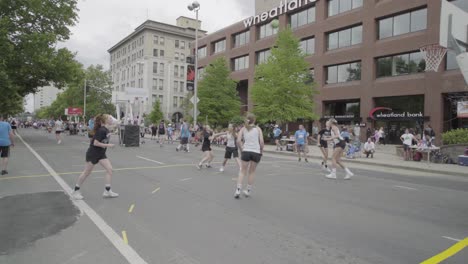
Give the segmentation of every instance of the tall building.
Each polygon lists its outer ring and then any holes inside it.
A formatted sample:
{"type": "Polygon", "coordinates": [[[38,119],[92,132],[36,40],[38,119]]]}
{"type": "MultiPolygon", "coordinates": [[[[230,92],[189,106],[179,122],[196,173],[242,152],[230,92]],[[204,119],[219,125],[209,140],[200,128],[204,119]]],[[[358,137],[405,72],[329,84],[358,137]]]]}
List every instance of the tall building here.
{"type": "Polygon", "coordinates": [[[36,111],[41,108],[44,107],[50,106],[56,99],[58,95],[61,91],[57,88],[53,86],[44,86],[46,87],[41,87],[34,95],[33,93],[34,103],[33,110],[36,111]]]}
{"type": "MultiPolygon", "coordinates": [[[[201,22],[187,17],[178,17],[176,26],[149,20],[146,21],[133,32],[108,50],[110,57],[110,68],[114,91],[124,92],[129,88],[145,89],[148,95],[145,113],[151,112],[154,103],[159,99],[165,119],[176,121],[184,116],[181,106],[184,99],[187,95],[186,82],[187,66],[186,59],[191,53],[190,44],[195,38],[195,27],[201,28],[201,22]]],[[[199,36],[204,36],[206,32],[200,29],[199,36]]]]}
{"type": "MultiPolygon", "coordinates": [[[[404,128],[413,128],[420,132],[425,124],[431,124],[437,135],[447,130],[460,127],[468,127],[468,119],[457,118],[455,101],[465,97],[468,101],[468,95],[463,77],[459,70],[453,53],[449,51],[443,60],[437,72],[425,72],[425,62],[419,48],[439,41],[441,2],[429,0],[299,0],[279,1],[257,0],[256,4],[261,13],[229,26],[199,40],[199,67],[200,71],[218,57],[225,57],[231,67],[231,77],[238,81],[238,91],[243,105],[249,105],[248,110],[252,110],[253,104],[250,95],[255,73],[255,66],[266,61],[276,40],[278,29],[271,27],[270,22],[278,18],[280,29],[289,26],[300,40],[300,45],[310,66],[319,94],[314,97],[316,101],[316,113],[321,116],[320,123],[333,116],[342,124],[362,126],[361,135],[365,135],[366,128],[384,128],[389,142],[400,144],[399,136],[404,128]],[[270,7],[272,2],[276,2],[276,6],[270,7]]],[[[467,0],[456,0],[451,2],[468,11],[467,0]]]]}

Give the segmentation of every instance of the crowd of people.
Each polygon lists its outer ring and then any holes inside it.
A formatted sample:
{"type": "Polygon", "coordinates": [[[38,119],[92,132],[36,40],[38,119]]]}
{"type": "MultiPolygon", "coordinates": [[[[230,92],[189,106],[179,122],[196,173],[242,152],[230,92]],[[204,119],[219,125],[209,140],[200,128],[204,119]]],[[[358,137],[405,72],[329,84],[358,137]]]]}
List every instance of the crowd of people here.
{"type": "MultiPolygon", "coordinates": [[[[160,147],[179,141],[176,151],[190,152],[190,145],[196,146],[201,145],[201,155],[200,160],[196,165],[196,169],[211,168],[214,155],[211,145],[225,146],[224,159],[219,171],[224,172],[228,161],[234,158],[239,170],[237,183],[234,196],[239,199],[242,192],[247,198],[251,193],[257,166],[260,162],[265,144],[262,130],[256,123],[255,115],[248,114],[243,125],[230,124],[225,130],[214,130],[208,125],[192,125],[182,119],[175,123],[166,123],[163,119],[158,123],[154,123],[149,126],[149,132],[142,125],[141,136],[144,137],[147,132],[151,133],[151,140],[156,140],[160,147]],[[247,178],[247,183],[244,188],[243,178],[247,178]]],[[[93,170],[95,165],[99,164],[106,170],[105,185],[103,197],[113,198],[120,196],[111,190],[112,166],[106,155],[107,148],[115,147],[109,141],[112,132],[119,123],[116,119],[109,115],[102,114],[83,122],[62,121],[60,118],[54,119],[23,122],[12,119],[6,122],[2,119],[0,123],[0,133],[1,175],[8,174],[7,167],[10,148],[14,146],[14,140],[15,130],[19,127],[43,128],[50,133],[54,132],[58,144],[62,143],[62,133],[68,130],[70,134],[78,133],[89,136],[90,144],[85,157],[86,162],[82,173],[78,178],[72,195],[76,199],[83,199],[81,192],[81,186],[93,170]]],[[[298,160],[308,162],[309,147],[314,140],[322,155],[321,167],[327,173],[325,177],[329,179],[337,179],[337,169],[342,168],[345,173],[344,180],[350,180],[354,175],[342,160],[342,156],[348,156],[358,141],[359,145],[354,151],[360,151],[368,158],[373,158],[376,150],[375,144],[386,144],[384,128],[372,130],[368,127],[366,135],[367,139],[362,149],[360,143],[360,126],[339,126],[337,120],[331,118],[326,122],[324,127],[320,130],[314,127],[312,137],[306,130],[302,123],[294,134],[294,149],[298,156],[298,160]]],[[[434,130],[428,125],[424,131],[423,136],[415,135],[411,129],[406,129],[400,138],[404,147],[404,160],[411,160],[410,148],[414,145],[421,147],[432,145],[435,138],[434,130]]],[[[280,140],[290,133],[284,133],[278,125],[273,125],[271,135],[275,143],[277,151],[284,150],[280,140]]]]}

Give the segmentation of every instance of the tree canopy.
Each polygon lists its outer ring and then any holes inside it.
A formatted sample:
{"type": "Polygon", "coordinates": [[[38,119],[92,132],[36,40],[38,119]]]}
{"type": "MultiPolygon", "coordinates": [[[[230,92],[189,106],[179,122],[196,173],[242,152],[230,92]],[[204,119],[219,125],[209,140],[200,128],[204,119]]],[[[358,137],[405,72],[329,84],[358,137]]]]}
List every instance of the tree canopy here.
{"type": "Polygon", "coordinates": [[[11,114],[22,110],[22,100],[17,100],[28,94],[36,92],[37,88],[51,84],[59,88],[63,88],[76,77],[80,70],[80,64],[74,59],[75,55],[65,48],[56,49],[56,43],[69,39],[70,33],[69,27],[75,25],[78,18],[77,11],[77,0],[1,0],[0,5],[0,83],[2,91],[0,100],[10,104],[0,104],[0,112],[11,114]]]}
{"type": "Polygon", "coordinates": [[[154,124],[159,124],[160,121],[163,120],[163,113],[161,109],[160,101],[159,100],[155,100],[157,101],[153,104],[153,109],[149,115],[149,120],[154,124]]]}
{"type": "Polygon", "coordinates": [[[230,71],[226,62],[226,58],[220,57],[207,66],[202,80],[199,81],[198,90],[198,96],[200,100],[198,106],[200,114],[199,120],[205,120],[206,115],[209,123],[215,125],[226,126],[232,118],[240,115],[240,109],[241,105],[240,98],[237,91],[237,85],[235,81],[230,78],[230,71]]]}
{"type": "Polygon", "coordinates": [[[275,121],[280,123],[297,121],[299,119],[315,119],[313,95],[316,93],[308,64],[305,60],[305,55],[300,48],[299,41],[289,28],[280,31],[278,37],[274,46],[271,50],[271,54],[265,63],[258,65],[255,72],[255,82],[252,88],[252,99],[254,103],[254,112],[259,122],[264,122],[275,121]]]}

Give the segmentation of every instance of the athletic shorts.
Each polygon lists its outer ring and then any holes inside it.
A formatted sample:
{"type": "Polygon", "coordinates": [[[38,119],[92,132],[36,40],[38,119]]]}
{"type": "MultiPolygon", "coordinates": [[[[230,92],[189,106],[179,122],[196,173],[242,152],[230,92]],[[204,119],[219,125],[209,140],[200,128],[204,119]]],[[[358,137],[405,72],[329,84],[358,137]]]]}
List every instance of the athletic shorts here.
{"type": "Polygon", "coordinates": [[[55,131],[55,134],[61,134],[63,132],[61,131],[55,131]]]}
{"type": "Polygon", "coordinates": [[[343,140],[341,140],[337,143],[336,143],[334,148],[342,148],[344,150],[346,147],[346,142],[343,140]]]}
{"type": "Polygon", "coordinates": [[[252,161],[256,163],[259,163],[261,159],[262,154],[261,154],[254,152],[244,151],[246,152],[242,152],[241,156],[241,160],[247,162],[252,161]]]}
{"type": "Polygon", "coordinates": [[[235,159],[239,157],[238,148],[232,147],[226,147],[225,155],[224,158],[227,159],[231,159],[233,155],[235,159]]]}
{"type": "Polygon", "coordinates": [[[202,146],[202,150],[203,152],[207,151],[211,151],[212,150],[210,146],[211,145],[204,145],[202,146]]]}
{"type": "Polygon", "coordinates": [[[86,162],[90,162],[94,165],[98,163],[99,163],[99,161],[103,159],[107,159],[107,157],[105,153],[101,154],[98,154],[92,151],[88,150],[86,153],[86,162]]]}
{"type": "Polygon", "coordinates": [[[7,158],[9,157],[9,153],[10,147],[8,146],[0,146],[0,154],[1,152],[0,157],[3,158],[7,158]]]}
{"type": "Polygon", "coordinates": [[[152,130],[152,131],[151,135],[154,136],[156,136],[157,132],[156,130],[152,130]]]}
{"type": "Polygon", "coordinates": [[[297,144],[297,152],[305,152],[305,144],[297,144]]]}
{"type": "Polygon", "coordinates": [[[181,144],[184,145],[188,144],[188,138],[186,137],[182,137],[181,140],[181,144]]]}
{"type": "Polygon", "coordinates": [[[410,150],[410,146],[405,144],[403,144],[403,147],[405,151],[406,151],[410,150]]]}
{"type": "Polygon", "coordinates": [[[282,138],[279,136],[273,138],[276,140],[280,140],[282,138]]]}
{"type": "Polygon", "coordinates": [[[17,129],[17,126],[12,126],[10,127],[14,130],[17,129]]]}
{"type": "Polygon", "coordinates": [[[328,142],[326,141],[320,140],[320,146],[323,148],[327,149],[328,147],[328,142]]]}
{"type": "Polygon", "coordinates": [[[161,136],[165,135],[165,132],[162,132],[158,133],[159,136],[161,136]]]}

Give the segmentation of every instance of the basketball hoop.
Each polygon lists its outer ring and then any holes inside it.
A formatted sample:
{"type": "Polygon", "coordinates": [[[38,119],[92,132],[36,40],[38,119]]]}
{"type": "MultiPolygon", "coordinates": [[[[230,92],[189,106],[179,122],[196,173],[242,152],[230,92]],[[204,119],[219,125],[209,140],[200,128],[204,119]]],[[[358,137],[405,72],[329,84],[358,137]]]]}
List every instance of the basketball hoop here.
{"type": "Polygon", "coordinates": [[[420,50],[423,55],[426,64],[425,71],[432,71],[436,72],[441,62],[447,51],[447,48],[441,46],[437,44],[432,44],[421,47],[420,50]]]}

